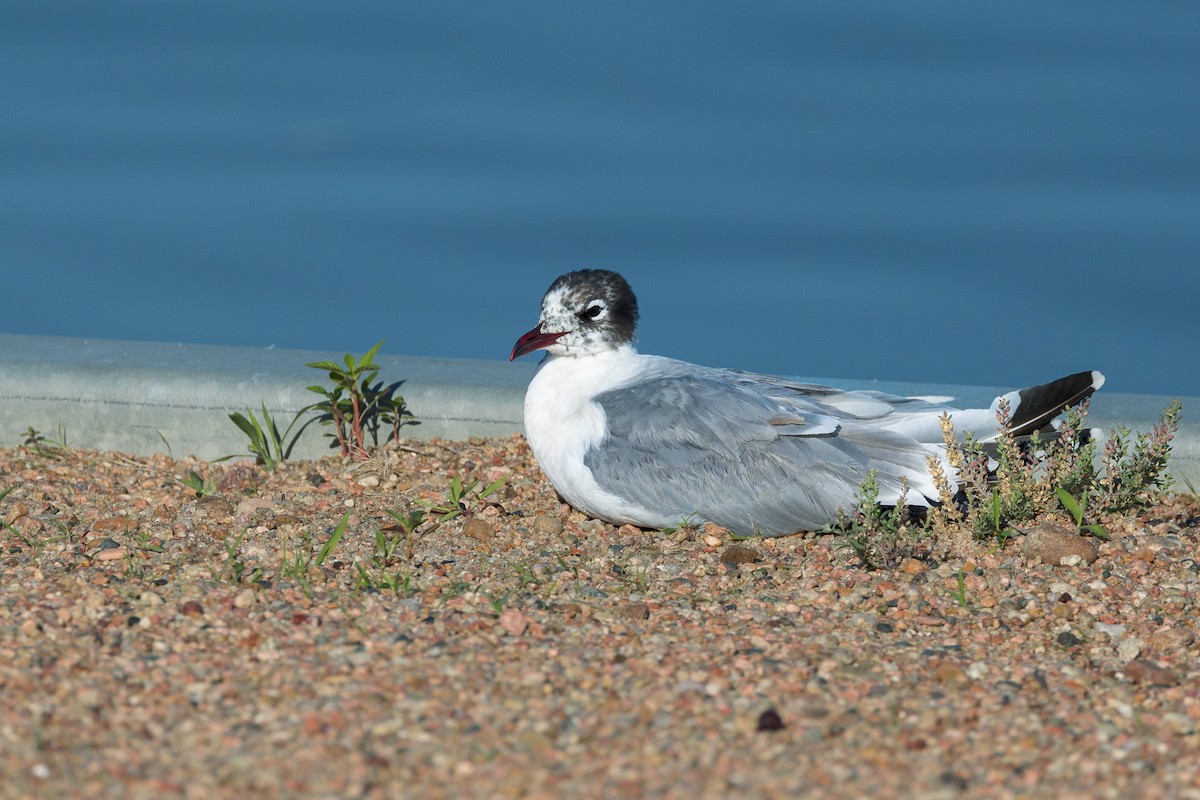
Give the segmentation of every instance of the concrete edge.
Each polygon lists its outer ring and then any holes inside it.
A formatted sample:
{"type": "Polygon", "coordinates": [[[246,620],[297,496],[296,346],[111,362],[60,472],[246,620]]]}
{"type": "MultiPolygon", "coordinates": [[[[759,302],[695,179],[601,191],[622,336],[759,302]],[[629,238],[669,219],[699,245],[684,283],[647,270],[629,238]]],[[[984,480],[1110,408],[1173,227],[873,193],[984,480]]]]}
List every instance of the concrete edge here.
{"type": "MultiPolygon", "coordinates": [[[[228,412],[265,407],[283,428],[298,411],[318,398],[305,387],[325,383],[323,374],[304,365],[311,361],[342,360],[343,353],[83,339],[0,334],[0,445],[18,445],[30,426],[53,438],[63,429],[70,446],[137,454],[161,452],[211,459],[246,452],[246,437],[229,421],[228,412]]],[[[534,361],[516,362],[425,358],[382,354],[376,357],[383,382],[402,381],[399,391],[420,423],[402,428],[405,438],[463,440],[472,436],[509,436],[522,431],[523,393],[533,371],[534,361]]],[[[1090,424],[1105,429],[1151,430],[1171,397],[1102,392],[1092,402],[1090,424]]],[[[996,395],[1011,388],[806,378],[800,380],[915,395],[950,395],[967,406],[986,406],[996,395]]],[[[1187,417],[1189,411],[1200,407],[1200,398],[1184,398],[1184,415],[1170,465],[1172,473],[1200,487],[1200,424],[1187,417]]],[[[291,457],[309,459],[330,453],[325,427],[312,424],[299,437],[291,457]]]]}

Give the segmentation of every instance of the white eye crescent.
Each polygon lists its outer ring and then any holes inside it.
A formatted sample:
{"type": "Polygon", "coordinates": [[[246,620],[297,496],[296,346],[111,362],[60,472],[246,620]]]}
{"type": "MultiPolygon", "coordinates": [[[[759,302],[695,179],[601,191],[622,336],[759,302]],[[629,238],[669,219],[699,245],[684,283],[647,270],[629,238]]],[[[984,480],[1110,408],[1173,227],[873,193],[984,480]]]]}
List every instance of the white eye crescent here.
{"type": "Polygon", "coordinates": [[[587,304],[585,310],[580,313],[580,317],[589,320],[599,320],[604,318],[607,313],[607,306],[602,300],[593,300],[587,304]]]}

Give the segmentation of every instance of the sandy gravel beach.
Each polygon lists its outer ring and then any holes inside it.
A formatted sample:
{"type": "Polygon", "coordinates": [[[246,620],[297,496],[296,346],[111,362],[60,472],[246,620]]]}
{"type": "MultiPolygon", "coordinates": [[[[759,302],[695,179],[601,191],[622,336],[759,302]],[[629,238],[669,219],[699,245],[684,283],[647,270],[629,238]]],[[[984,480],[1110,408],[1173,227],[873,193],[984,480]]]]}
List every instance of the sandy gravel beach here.
{"type": "Polygon", "coordinates": [[[735,542],[719,529],[648,532],[588,520],[560,503],[521,438],[417,443],[358,464],[339,458],[287,464],[269,473],[245,461],[220,464],[79,450],[0,449],[0,543],[0,795],[6,798],[421,797],[1200,797],[1200,644],[1196,638],[1200,504],[1185,496],[1126,521],[1113,521],[1093,563],[1035,565],[1023,537],[956,557],[910,557],[892,571],[865,571],[830,534],[735,542]],[[506,485],[484,501],[469,495],[466,513],[408,537],[391,514],[444,503],[451,476],[506,485]],[[206,483],[201,495],[178,480],[194,469],[206,483]],[[326,547],[344,517],[341,539],[326,547]]]}

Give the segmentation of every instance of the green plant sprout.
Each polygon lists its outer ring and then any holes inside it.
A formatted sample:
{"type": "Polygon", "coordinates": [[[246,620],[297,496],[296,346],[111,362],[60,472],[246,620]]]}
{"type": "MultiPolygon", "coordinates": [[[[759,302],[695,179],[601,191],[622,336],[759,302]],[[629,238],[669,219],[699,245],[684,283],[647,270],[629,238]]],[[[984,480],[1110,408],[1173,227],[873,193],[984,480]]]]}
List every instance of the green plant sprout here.
{"type": "Polygon", "coordinates": [[[374,549],[369,559],[370,569],[362,563],[355,563],[357,573],[356,584],[360,590],[377,591],[388,588],[395,595],[405,597],[410,593],[411,571],[403,567],[393,572],[393,566],[401,559],[398,554],[401,544],[405,545],[403,561],[411,561],[414,554],[417,531],[425,521],[424,511],[418,510],[403,514],[388,509],[388,514],[396,520],[396,524],[378,528],[375,535],[374,549]]]}
{"type": "Polygon", "coordinates": [[[473,480],[464,485],[459,476],[455,475],[451,479],[449,486],[442,502],[438,503],[431,501],[417,501],[433,514],[438,516],[437,523],[439,525],[457,517],[473,508],[503,487],[508,478],[501,478],[484,488],[474,491],[480,482],[473,480]]]}
{"type": "Polygon", "coordinates": [[[22,434],[23,438],[22,445],[31,449],[39,456],[47,458],[57,458],[68,447],[65,427],[60,422],[57,426],[57,439],[49,438],[31,426],[22,434]]]}
{"type": "Polygon", "coordinates": [[[317,566],[322,566],[328,557],[341,541],[346,530],[351,516],[352,511],[347,511],[333,531],[330,537],[322,547],[317,556],[315,562],[317,566]]]}
{"type": "MultiPolygon", "coordinates": [[[[299,435],[291,436],[292,430],[296,424],[313,406],[306,407],[297,412],[292,421],[281,435],[275,421],[268,412],[264,402],[261,406],[262,422],[251,409],[247,409],[246,414],[231,411],[228,415],[231,420],[249,439],[248,448],[256,463],[272,471],[283,461],[289,457],[299,435]]],[[[237,456],[226,456],[218,461],[226,460],[237,456]]]]}
{"type": "Polygon", "coordinates": [[[906,539],[910,538],[910,514],[904,499],[909,487],[906,480],[902,480],[901,502],[890,509],[879,504],[878,471],[871,469],[860,486],[857,505],[853,517],[840,511],[837,521],[826,529],[841,535],[840,548],[852,551],[864,567],[870,570],[894,566],[903,558],[908,546],[906,539]]]}
{"type": "Polygon", "coordinates": [[[216,491],[216,484],[214,480],[203,478],[199,473],[194,470],[190,470],[187,476],[181,478],[177,478],[178,482],[188,487],[193,490],[197,498],[214,495],[216,491]]]}
{"type": "Polygon", "coordinates": [[[967,598],[966,582],[965,575],[961,567],[956,574],[957,585],[955,589],[950,592],[951,595],[960,606],[965,609],[969,608],[969,604],[967,598]]]}
{"type": "Polygon", "coordinates": [[[1126,427],[1114,432],[1106,442],[1102,457],[1104,476],[1098,483],[1104,509],[1119,511],[1150,502],[1158,498],[1170,488],[1173,477],[1165,470],[1171,451],[1171,442],[1177,433],[1182,410],[1181,400],[1173,399],[1163,411],[1158,422],[1149,433],[1138,433],[1133,443],[1129,442],[1130,432],[1126,427]]]}
{"type": "MultiPolygon", "coordinates": [[[[299,410],[282,434],[263,401],[260,405],[261,420],[253,410],[228,413],[229,419],[247,436],[249,454],[266,469],[272,470],[289,457],[301,435],[313,418],[306,415],[316,411],[318,423],[333,428],[326,435],[334,440],[343,455],[365,460],[369,455],[369,444],[379,445],[381,429],[387,431],[384,437],[401,444],[401,427],[418,423],[398,391],[401,381],[386,385],[376,381],[380,370],[374,359],[382,344],[382,340],[360,357],[345,353],[341,363],[334,361],[309,362],[306,366],[327,372],[330,386],[308,385],[307,390],[319,395],[322,399],[299,410]],[[293,435],[293,429],[303,420],[307,421],[293,435]]],[[[217,460],[223,461],[237,456],[231,455],[217,460]]]]}
{"type": "Polygon", "coordinates": [[[1063,507],[1067,509],[1075,520],[1077,532],[1081,533],[1086,531],[1097,537],[1106,540],[1110,538],[1106,529],[1098,524],[1083,524],[1089,493],[1085,490],[1078,501],[1064,488],[1060,487],[1056,489],[1057,496],[1063,507]]]}
{"type": "Polygon", "coordinates": [[[335,439],[344,455],[365,459],[368,455],[368,432],[377,442],[380,426],[386,424],[392,426],[392,435],[398,443],[401,426],[413,421],[413,415],[407,411],[403,397],[395,393],[400,383],[385,386],[381,383],[375,383],[380,367],[373,361],[383,342],[382,340],[359,358],[346,353],[341,364],[332,361],[312,362],[305,366],[327,371],[331,386],[308,386],[308,390],[319,395],[323,399],[309,407],[323,414],[320,423],[332,426],[333,431],[328,435],[335,439]]]}
{"type": "MultiPolygon", "coordinates": [[[[227,573],[231,582],[235,584],[241,584],[246,577],[247,565],[241,555],[241,545],[246,535],[246,531],[244,530],[235,538],[227,538],[225,542],[227,573]]],[[[261,570],[256,569],[249,576],[249,582],[254,583],[261,579],[262,575],[261,570]]]]}

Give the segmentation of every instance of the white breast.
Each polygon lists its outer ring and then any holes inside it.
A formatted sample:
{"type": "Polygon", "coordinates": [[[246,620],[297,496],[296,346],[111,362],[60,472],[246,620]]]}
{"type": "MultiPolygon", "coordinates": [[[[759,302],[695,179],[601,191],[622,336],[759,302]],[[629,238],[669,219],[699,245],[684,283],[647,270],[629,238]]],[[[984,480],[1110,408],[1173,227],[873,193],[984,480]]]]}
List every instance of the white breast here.
{"type": "Polygon", "coordinates": [[[527,438],[541,467],[560,494],[573,506],[593,516],[610,521],[652,519],[658,516],[601,488],[584,462],[584,456],[590,448],[603,442],[606,436],[605,411],[592,399],[597,395],[630,382],[638,373],[640,356],[631,348],[623,348],[617,351],[583,357],[549,356],[540,365],[526,392],[524,407],[524,421],[527,438]]]}

